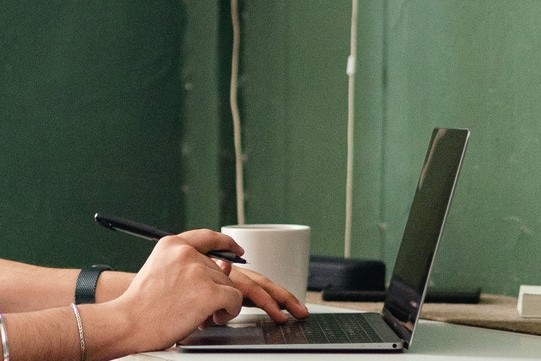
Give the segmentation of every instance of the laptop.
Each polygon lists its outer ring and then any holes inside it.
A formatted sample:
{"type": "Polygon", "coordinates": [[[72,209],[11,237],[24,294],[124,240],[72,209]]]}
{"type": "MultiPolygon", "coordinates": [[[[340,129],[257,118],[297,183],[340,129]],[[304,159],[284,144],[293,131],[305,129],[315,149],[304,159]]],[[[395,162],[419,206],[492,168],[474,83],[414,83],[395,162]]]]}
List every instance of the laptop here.
{"type": "Polygon", "coordinates": [[[214,326],[195,332],[177,345],[181,349],[189,350],[272,351],[278,350],[319,351],[339,350],[350,351],[402,351],[411,345],[426,292],[430,273],[460,170],[470,133],[468,129],[457,129],[435,128],[432,134],[417,186],[388,288],[387,294],[381,313],[312,313],[307,320],[296,320],[292,319],[285,324],[277,325],[267,315],[261,314],[241,315],[226,326],[214,326]]]}

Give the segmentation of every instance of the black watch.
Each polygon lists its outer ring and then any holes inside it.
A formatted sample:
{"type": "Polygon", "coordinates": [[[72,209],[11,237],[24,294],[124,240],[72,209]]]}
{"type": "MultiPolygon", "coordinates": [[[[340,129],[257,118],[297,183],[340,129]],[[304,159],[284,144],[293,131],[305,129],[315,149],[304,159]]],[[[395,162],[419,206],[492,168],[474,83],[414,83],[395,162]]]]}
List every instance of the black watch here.
{"type": "Polygon", "coordinates": [[[95,303],[95,295],[96,287],[99,276],[103,271],[112,270],[111,266],[99,264],[81,270],[77,279],[75,289],[75,303],[78,304],[95,303]]]}

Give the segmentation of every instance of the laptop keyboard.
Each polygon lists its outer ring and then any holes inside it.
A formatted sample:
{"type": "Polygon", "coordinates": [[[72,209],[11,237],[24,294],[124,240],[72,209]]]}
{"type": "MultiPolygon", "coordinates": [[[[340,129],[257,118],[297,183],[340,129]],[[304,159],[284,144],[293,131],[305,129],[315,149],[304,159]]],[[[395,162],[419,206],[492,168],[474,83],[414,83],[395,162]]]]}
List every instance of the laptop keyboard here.
{"type": "Polygon", "coordinates": [[[267,344],[293,344],[304,343],[317,344],[340,343],[370,343],[379,342],[382,340],[373,328],[361,314],[343,313],[334,313],[330,314],[313,314],[306,320],[299,321],[291,319],[285,324],[278,325],[266,317],[260,320],[265,340],[267,344]]]}

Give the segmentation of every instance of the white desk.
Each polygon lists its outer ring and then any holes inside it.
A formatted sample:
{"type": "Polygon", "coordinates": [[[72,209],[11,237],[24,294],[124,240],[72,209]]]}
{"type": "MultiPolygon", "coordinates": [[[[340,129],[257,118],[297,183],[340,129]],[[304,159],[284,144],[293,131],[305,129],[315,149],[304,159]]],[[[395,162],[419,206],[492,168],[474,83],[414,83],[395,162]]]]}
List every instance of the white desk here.
{"type": "MultiPolygon", "coordinates": [[[[154,361],[158,360],[207,361],[249,361],[287,361],[291,360],[308,361],[320,360],[331,357],[333,361],[353,361],[378,359],[382,361],[393,360],[444,360],[448,361],[485,360],[541,360],[541,336],[537,336],[466,326],[421,320],[416,330],[412,346],[403,353],[311,353],[250,353],[208,352],[204,353],[179,351],[175,348],[166,351],[127,356],[118,360],[127,361],[154,361]]],[[[311,312],[339,311],[350,312],[352,310],[339,309],[318,305],[309,305],[311,312]]]]}

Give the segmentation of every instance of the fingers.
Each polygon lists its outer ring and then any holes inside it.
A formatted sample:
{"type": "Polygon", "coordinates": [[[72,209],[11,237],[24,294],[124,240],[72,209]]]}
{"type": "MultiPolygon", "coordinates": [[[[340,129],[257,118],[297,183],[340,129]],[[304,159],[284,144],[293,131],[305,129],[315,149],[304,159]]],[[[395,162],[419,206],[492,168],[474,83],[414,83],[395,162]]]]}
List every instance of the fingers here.
{"type": "Polygon", "coordinates": [[[236,285],[243,293],[246,298],[255,306],[265,311],[274,322],[282,323],[287,321],[287,315],[283,313],[280,306],[275,299],[256,282],[250,278],[242,274],[232,277],[236,285]]]}
{"type": "MultiPolygon", "coordinates": [[[[200,250],[187,243],[179,236],[168,236],[161,239],[156,245],[155,250],[161,249],[166,251],[162,253],[165,258],[174,257],[175,254],[179,258],[178,262],[186,262],[187,259],[194,261],[200,262],[214,269],[220,269],[216,263],[208,257],[203,255],[200,250]]],[[[166,260],[160,259],[161,263],[166,260]]]]}
{"type": "Polygon", "coordinates": [[[207,229],[190,230],[174,236],[169,236],[164,238],[172,237],[177,238],[179,242],[189,245],[198,250],[199,252],[204,253],[215,250],[225,250],[230,251],[241,257],[244,252],[243,248],[236,243],[232,238],[224,234],[207,229]]]}
{"type": "Polygon", "coordinates": [[[222,291],[223,293],[221,297],[227,301],[221,303],[225,303],[226,307],[218,309],[199,326],[199,328],[203,328],[214,325],[224,325],[226,324],[239,314],[242,308],[242,304],[243,296],[240,290],[233,288],[224,288],[222,291]]]}
{"type": "Polygon", "coordinates": [[[237,289],[233,288],[234,289],[229,288],[224,290],[225,294],[223,296],[226,302],[225,303],[226,307],[218,310],[213,314],[213,319],[214,323],[220,325],[224,325],[239,314],[241,310],[242,306],[242,301],[243,297],[241,292],[237,289]]]}
{"type": "Polygon", "coordinates": [[[280,309],[285,308],[292,316],[298,319],[303,319],[308,317],[309,313],[306,307],[297,300],[296,297],[284,288],[274,283],[267,278],[255,272],[237,267],[233,267],[230,276],[238,289],[243,293],[244,297],[249,299],[254,305],[262,309],[276,322],[283,322],[287,321],[287,317],[280,309]]]}
{"type": "Polygon", "coordinates": [[[227,276],[229,276],[232,269],[232,266],[230,262],[223,261],[219,260],[215,260],[216,263],[222,270],[227,276]]]}

